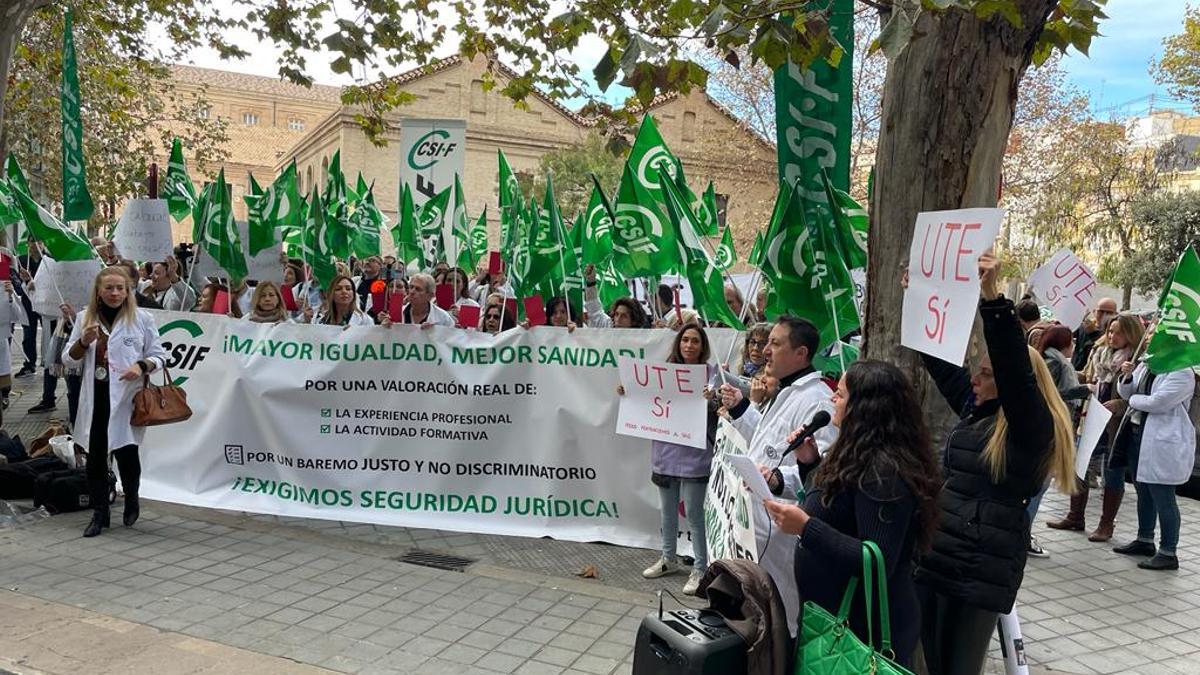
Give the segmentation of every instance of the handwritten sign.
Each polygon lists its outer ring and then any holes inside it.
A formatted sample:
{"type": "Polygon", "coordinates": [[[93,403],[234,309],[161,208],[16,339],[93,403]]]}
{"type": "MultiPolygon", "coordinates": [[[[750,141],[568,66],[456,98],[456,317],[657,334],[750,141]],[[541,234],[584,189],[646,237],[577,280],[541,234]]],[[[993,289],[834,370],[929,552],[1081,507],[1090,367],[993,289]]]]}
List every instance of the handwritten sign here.
{"type": "Polygon", "coordinates": [[[747,456],[748,446],[744,438],[728,421],[721,418],[714,446],[714,457],[707,486],[705,504],[705,530],[709,560],[728,559],[742,559],[757,561],[758,546],[756,540],[753,514],[756,509],[764,509],[761,502],[747,487],[742,475],[731,462],[731,458],[747,456]]]}
{"type": "Polygon", "coordinates": [[[901,337],[902,345],[955,364],[963,364],[975,315],[980,285],[977,268],[978,258],[993,244],[1005,212],[1001,209],[976,208],[948,211],[918,213],[909,262],[909,285],[904,296],[901,337]]]}
{"type": "Polygon", "coordinates": [[[1069,249],[1063,248],[1058,251],[1029,277],[1028,283],[1038,298],[1048,305],[1058,322],[1073,330],[1080,325],[1092,303],[1093,298],[1097,290],[1097,282],[1094,273],[1069,249]]]}
{"type": "MultiPolygon", "coordinates": [[[[263,249],[257,255],[249,256],[248,249],[242,247],[248,271],[247,278],[255,280],[268,280],[281,284],[283,277],[284,265],[281,259],[283,243],[277,241],[273,246],[263,249]]],[[[203,285],[198,281],[206,277],[225,278],[229,275],[216,264],[208,252],[198,245],[193,282],[198,286],[203,285]]],[[[248,242],[248,225],[246,221],[236,221],[242,243],[248,242]]]]}
{"type": "Polygon", "coordinates": [[[135,199],[128,201],[116,226],[113,238],[113,242],[121,257],[137,261],[162,261],[172,254],[173,244],[171,228],[166,200],[156,199],[135,199]]]}
{"type": "Polygon", "coordinates": [[[57,318],[61,317],[60,305],[65,301],[76,311],[82,310],[90,299],[96,277],[101,269],[100,260],[70,261],[58,262],[44,255],[34,278],[34,290],[30,299],[34,311],[45,316],[57,318]]]}
{"type": "Polygon", "coordinates": [[[1079,431],[1075,465],[1076,475],[1082,480],[1086,478],[1087,469],[1094,451],[1113,413],[1105,407],[1095,396],[1091,396],[1088,401],[1086,409],[1082,417],[1079,431]]]}
{"type": "Polygon", "coordinates": [[[703,397],[703,390],[707,379],[706,366],[677,364],[621,357],[618,361],[620,380],[626,394],[621,397],[615,433],[701,448],[706,447],[706,402],[703,397]]]}

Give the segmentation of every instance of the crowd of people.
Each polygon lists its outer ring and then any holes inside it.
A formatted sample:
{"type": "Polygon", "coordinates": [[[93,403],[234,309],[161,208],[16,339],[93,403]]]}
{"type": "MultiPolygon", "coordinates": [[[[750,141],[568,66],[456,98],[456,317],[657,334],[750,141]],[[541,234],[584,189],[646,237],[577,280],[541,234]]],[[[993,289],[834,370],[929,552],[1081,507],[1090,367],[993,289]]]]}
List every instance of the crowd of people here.
{"type": "MultiPolygon", "coordinates": [[[[980,672],[998,616],[1011,610],[1022,582],[1027,555],[1046,555],[1034,536],[1033,524],[1042,496],[1051,485],[1071,496],[1069,512],[1048,527],[1083,532],[1089,491],[1102,486],[1104,506],[1090,541],[1109,542],[1128,478],[1137,492],[1138,537],[1112,551],[1143,558],[1137,566],[1151,570],[1176,570],[1180,517],[1174,489],[1191,476],[1196,434],[1187,413],[1197,380],[1190,369],[1155,375],[1139,361],[1152,326],[1105,298],[1077,331],[1044,319],[1032,299],[1016,303],[999,293],[996,258],[985,254],[980,262],[982,343],[971,346],[970,369],[922,354],[925,370],[959,420],[936,451],[916,389],[907,375],[891,363],[860,359],[833,379],[813,367],[820,340],[818,328],[805,319],[783,315],[768,325],[735,287],[726,288],[731,307],[751,319],[736,365],[725,364],[693,311],[679,307],[674,290],[663,285],[644,302],[631,295],[601,306],[592,269],[588,269],[582,309],[557,296],[546,300],[546,323],[557,327],[671,328],[676,330],[666,361],[707,366],[710,378],[723,367],[729,381],[707,389],[706,448],[653,442],[648,472],[661,497],[661,557],[642,574],[652,580],[683,570],[676,551],[681,501],[695,556],[682,592],[697,594],[708,563],[703,505],[719,418],[725,417],[743,436],[775,499],[754,512],[760,564],[780,592],[793,636],[806,601],[835,613],[849,579],[861,574],[862,542],[877,543],[885,565],[895,661],[907,667],[920,659],[932,675],[980,672]],[[1076,429],[1092,395],[1115,413],[1084,480],[1075,476],[1076,429]],[[821,412],[833,423],[805,434],[821,412]]],[[[264,280],[230,287],[216,279],[190,285],[185,266],[174,258],[140,267],[119,258],[109,242],[94,242],[106,262],[82,311],[63,304],[60,319],[40,318],[43,336],[62,338],[47,353],[42,400],[30,412],[53,410],[58,376],[66,377],[75,438],[89,452],[88,476],[98,504],[83,536],[94,537],[110,525],[104,475],[109,453],[114,457],[126,492],[123,521],[130,526],[138,519],[140,429],[128,425],[130,401],[141,377],[166,365],[153,318],[138,307],[223,313],[256,323],[296,322],[343,326],[389,325],[452,326],[494,334],[519,327],[504,275],[439,265],[430,273],[405,274],[391,258],[370,258],[340,270],[326,288],[317,288],[298,263],[285,261],[280,283],[264,280]]],[[[6,288],[32,318],[21,345],[26,358],[17,378],[34,373],[38,319],[27,303],[38,261],[34,250],[6,288]]],[[[867,641],[867,607],[854,605],[849,628],[867,641]]]]}

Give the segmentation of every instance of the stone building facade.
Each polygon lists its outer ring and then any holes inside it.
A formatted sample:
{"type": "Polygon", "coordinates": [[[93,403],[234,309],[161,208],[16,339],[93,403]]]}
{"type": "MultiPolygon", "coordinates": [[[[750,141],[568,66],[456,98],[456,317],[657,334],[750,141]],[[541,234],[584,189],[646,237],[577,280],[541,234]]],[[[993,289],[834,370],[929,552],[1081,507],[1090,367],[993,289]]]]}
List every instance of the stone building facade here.
{"type": "MultiPolygon", "coordinates": [[[[176,81],[204,89],[214,113],[230,119],[231,155],[225,164],[227,180],[233,184],[239,217],[245,217],[241,202],[251,172],[262,185],[295,160],[303,192],[324,184],[328,164],[335,151],[339,151],[343,170],[350,181],[360,172],[373,183],[376,203],[395,222],[399,188],[398,140],[405,118],[461,119],[466,121],[465,175],[463,181],[468,213],[473,217],[487,207],[494,242],[498,237],[497,149],[502,149],[515,172],[537,175],[543,154],[583,142],[594,127],[590,120],[536,92],[521,110],[499,92],[507,71],[496,73],[497,86],[488,92],[483,88],[485,61],[449,57],[428,68],[411,71],[395,77],[403,89],[415,95],[415,100],[390,114],[386,147],[372,144],[354,120],[355,108],[341,106],[337,88],[316,86],[311,90],[265,78],[187,67],[176,68],[176,81]]],[[[776,190],[775,148],[748,130],[703,91],[695,90],[688,95],[659,96],[648,108],[671,151],[681,159],[691,187],[699,193],[711,179],[718,194],[728,200],[727,219],[733,224],[740,260],[748,253],[755,232],[767,224],[776,190]]],[[[383,236],[384,246],[390,248],[390,237],[383,236]]],[[[178,233],[186,241],[189,232],[178,233]]]]}

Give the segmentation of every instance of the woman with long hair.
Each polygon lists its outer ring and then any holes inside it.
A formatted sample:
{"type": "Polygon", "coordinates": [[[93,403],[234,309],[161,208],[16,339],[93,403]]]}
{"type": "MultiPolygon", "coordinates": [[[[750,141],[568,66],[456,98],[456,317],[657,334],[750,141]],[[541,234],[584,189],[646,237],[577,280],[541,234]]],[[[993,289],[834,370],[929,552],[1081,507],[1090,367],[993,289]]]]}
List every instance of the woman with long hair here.
{"type": "MultiPolygon", "coordinates": [[[[356,326],[369,326],[374,324],[373,320],[359,308],[354,283],[351,277],[343,274],[338,274],[331,280],[321,313],[316,315],[314,323],[329,325],[336,325],[345,327],[356,326]]],[[[312,321],[312,307],[305,309],[306,321],[312,321]]]]}
{"type": "MultiPolygon", "coordinates": [[[[686,518],[690,527],[694,561],[693,567],[682,593],[694,595],[707,568],[707,547],[703,509],[717,426],[717,400],[710,396],[707,409],[706,444],[703,449],[661,441],[652,441],[651,463],[652,467],[651,481],[658,487],[660,498],[662,553],[660,559],[643,571],[643,578],[653,579],[672,574],[680,569],[676,556],[679,517],[678,506],[682,496],[686,518]]],[[[708,336],[698,324],[686,324],[676,333],[667,362],[680,364],[707,365],[706,381],[717,371],[710,363],[711,348],[708,336]]],[[[624,388],[618,387],[618,395],[624,395],[624,388]]]]}
{"type": "Polygon", "coordinates": [[[515,320],[514,313],[506,311],[502,304],[489,304],[484,310],[481,320],[480,329],[484,332],[494,335],[515,327],[515,320]]]}
{"type": "Polygon", "coordinates": [[[915,575],[921,600],[922,630],[921,640],[929,675],[962,675],[981,672],[998,616],[1011,610],[1024,573],[1030,524],[1026,506],[1051,477],[1062,491],[1069,493],[1075,488],[1073,429],[1068,411],[1041,356],[1026,343],[1013,303],[998,292],[997,259],[989,253],[980,257],[981,284],[979,310],[987,352],[972,373],[961,367],[922,354],[926,369],[952,409],[960,412],[961,420],[947,437],[941,459],[944,482],[940,495],[941,519],[930,551],[919,556],[915,575]]]}
{"type": "Polygon", "coordinates": [[[243,318],[249,321],[259,323],[280,323],[288,320],[288,313],[284,305],[279,289],[273,281],[260,281],[256,286],[251,301],[250,311],[243,318]]]}
{"type": "Polygon", "coordinates": [[[83,368],[83,382],[77,414],[73,427],[75,442],[88,450],[86,469],[93,516],[84,532],[85,537],[97,537],[109,525],[108,456],[111,451],[116,459],[125,495],[123,522],[128,528],[135,523],[140,513],[138,497],[141,469],[138,453],[145,429],[131,426],[133,396],[140,388],[142,377],[165,366],[166,355],[159,338],[158,327],[149,313],[136,307],[130,279],[121,267],[107,267],[97,275],[86,308],[77,314],[63,357],[64,366],[83,368]]]}
{"type": "MultiPolygon", "coordinates": [[[[1084,373],[1098,400],[1107,407],[1123,409],[1124,403],[1117,394],[1116,386],[1121,364],[1131,360],[1144,335],[1144,326],[1138,316],[1124,312],[1108,323],[1106,334],[1094,346],[1084,373]]],[[[1099,442],[1099,448],[1104,448],[1103,465],[1103,496],[1101,517],[1096,529],[1088,535],[1088,540],[1094,542],[1107,542],[1113,537],[1115,520],[1122,503],[1125,490],[1124,467],[1112,465],[1112,445],[1106,433],[1099,442]]],[[[1060,520],[1047,522],[1047,526],[1054,529],[1081,531],[1086,529],[1085,514],[1089,496],[1088,481],[1078,481],[1076,494],[1072,495],[1068,514],[1060,520]]]]}
{"type": "Polygon", "coordinates": [[[557,327],[566,327],[570,333],[577,327],[577,321],[580,316],[578,311],[575,307],[570,307],[566,298],[559,296],[555,296],[548,299],[545,306],[545,312],[547,319],[547,325],[557,327]]]}
{"type": "MultiPolygon", "coordinates": [[[[770,501],[765,506],[781,531],[798,536],[795,558],[795,572],[800,596],[836,614],[849,579],[861,576],[862,542],[875,541],[883,554],[888,583],[888,597],[896,662],[910,665],[919,633],[920,615],[912,573],[913,552],[928,550],[936,529],[940,478],[919,397],[905,375],[891,363],[857,360],[844,372],[832,397],[834,412],[832,419],[840,434],[822,458],[811,440],[798,450],[797,461],[803,475],[812,475],[802,506],[770,501]]],[[[865,605],[856,604],[850,616],[850,628],[865,642],[868,638],[865,605]]]]}

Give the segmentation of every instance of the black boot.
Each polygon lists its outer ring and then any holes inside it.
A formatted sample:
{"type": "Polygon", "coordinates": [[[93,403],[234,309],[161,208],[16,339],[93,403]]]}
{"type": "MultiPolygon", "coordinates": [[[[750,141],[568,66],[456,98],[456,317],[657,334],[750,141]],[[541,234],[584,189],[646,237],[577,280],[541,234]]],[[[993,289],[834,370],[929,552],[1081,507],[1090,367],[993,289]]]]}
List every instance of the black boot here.
{"type": "Polygon", "coordinates": [[[1114,547],[1113,551],[1118,554],[1139,556],[1154,556],[1156,553],[1156,546],[1151,542],[1147,542],[1135,540],[1123,546],[1114,547]]]}
{"type": "Polygon", "coordinates": [[[127,490],[124,497],[124,501],[123,524],[127,527],[132,527],[136,522],[140,514],[140,508],[138,494],[127,490]]]}
{"type": "Polygon", "coordinates": [[[1138,563],[1138,567],[1142,569],[1153,570],[1178,570],[1178,560],[1176,556],[1159,552],[1149,559],[1138,563]]]}
{"type": "Polygon", "coordinates": [[[106,503],[106,505],[94,509],[92,519],[84,531],[83,536],[88,538],[97,536],[101,533],[103,528],[108,528],[110,525],[110,518],[109,509],[106,503]]]}

